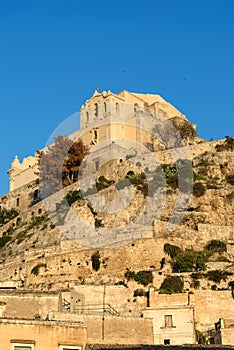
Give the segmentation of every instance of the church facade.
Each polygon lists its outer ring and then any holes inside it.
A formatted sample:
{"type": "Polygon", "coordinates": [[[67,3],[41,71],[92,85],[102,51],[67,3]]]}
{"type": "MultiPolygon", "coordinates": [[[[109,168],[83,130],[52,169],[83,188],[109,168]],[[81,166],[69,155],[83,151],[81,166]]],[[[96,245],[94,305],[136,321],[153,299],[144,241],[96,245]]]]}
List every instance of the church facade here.
{"type": "MultiPolygon", "coordinates": [[[[147,123],[150,119],[154,120],[158,115],[168,120],[177,117],[186,120],[185,116],[171,104],[163,99],[160,95],[152,94],[144,94],[129,92],[125,90],[115,94],[110,91],[105,91],[99,92],[96,90],[91,98],[84,103],[80,110],[80,129],[68,136],[75,141],[80,138],[90,147],[115,140],[119,140],[124,143],[124,147],[129,148],[134,147],[134,143],[145,144],[149,141],[150,136],[147,123]]],[[[24,158],[22,162],[19,161],[18,156],[15,157],[8,172],[10,176],[10,192],[14,191],[27,184],[38,179],[38,159],[37,154],[24,158]]]]}

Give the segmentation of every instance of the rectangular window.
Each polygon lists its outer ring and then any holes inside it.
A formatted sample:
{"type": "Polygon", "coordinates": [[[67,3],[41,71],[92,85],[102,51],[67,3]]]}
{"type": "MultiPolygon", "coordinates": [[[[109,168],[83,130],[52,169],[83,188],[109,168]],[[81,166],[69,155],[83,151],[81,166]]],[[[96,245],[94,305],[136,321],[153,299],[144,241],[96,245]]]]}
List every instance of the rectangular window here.
{"type": "Polygon", "coordinates": [[[172,315],[165,315],[164,318],[165,322],[165,326],[166,328],[170,328],[173,327],[172,319],[172,315]]]}
{"type": "Polygon", "coordinates": [[[12,350],[34,350],[34,344],[22,343],[12,343],[12,350]]]}
{"type": "Polygon", "coordinates": [[[77,346],[79,345],[75,346],[77,345],[72,346],[74,345],[60,345],[59,350],[82,350],[82,346],[77,346]]]}

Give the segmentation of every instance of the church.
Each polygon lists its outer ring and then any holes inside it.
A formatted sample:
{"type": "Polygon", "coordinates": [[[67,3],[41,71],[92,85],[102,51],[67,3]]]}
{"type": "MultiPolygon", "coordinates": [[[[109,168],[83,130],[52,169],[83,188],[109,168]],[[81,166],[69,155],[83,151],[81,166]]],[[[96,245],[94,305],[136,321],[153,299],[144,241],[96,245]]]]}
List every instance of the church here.
{"type": "MultiPolygon", "coordinates": [[[[117,141],[121,145],[125,148],[133,148],[138,145],[145,145],[149,144],[152,138],[151,130],[155,123],[156,118],[160,118],[166,121],[176,119],[187,122],[186,116],[159,95],[155,94],[147,94],[135,93],[124,90],[116,94],[109,91],[111,90],[99,92],[96,89],[93,96],[82,105],[80,111],[80,129],[68,136],[73,140],[82,139],[84,143],[91,147],[109,142],[113,143],[117,141]]],[[[10,176],[10,192],[20,188],[30,182],[38,179],[38,161],[37,154],[24,158],[21,164],[16,155],[8,172],[10,176]]],[[[97,160],[96,167],[98,166],[97,160]]]]}

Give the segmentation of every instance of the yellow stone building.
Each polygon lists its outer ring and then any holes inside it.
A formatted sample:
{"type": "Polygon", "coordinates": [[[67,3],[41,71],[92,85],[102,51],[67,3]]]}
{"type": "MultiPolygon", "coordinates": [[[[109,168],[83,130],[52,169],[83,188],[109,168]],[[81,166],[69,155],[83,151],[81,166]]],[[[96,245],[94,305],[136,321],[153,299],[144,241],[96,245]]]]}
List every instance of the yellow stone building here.
{"type": "MultiPolygon", "coordinates": [[[[168,120],[172,119],[176,117],[186,121],[185,116],[171,104],[165,100],[160,95],[154,94],[144,94],[129,92],[125,90],[115,94],[110,91],[98,93],[96,90],[93,95],[80,109],[80,129],[68,136],[74,140],[82,138],[85,143],[91,147],[98,144],[119,140],[125,148],[132,148],[135,144],[146,145],[151,136],[149,130],[155,119],[159,117],[168,120]]],[[[10,192],[15,190],[37,179],[38,177],[38,159],[36,155],[24,158],[21,164],[17,156],[15,157],[8,172],[10,176],[10,192]]]]}

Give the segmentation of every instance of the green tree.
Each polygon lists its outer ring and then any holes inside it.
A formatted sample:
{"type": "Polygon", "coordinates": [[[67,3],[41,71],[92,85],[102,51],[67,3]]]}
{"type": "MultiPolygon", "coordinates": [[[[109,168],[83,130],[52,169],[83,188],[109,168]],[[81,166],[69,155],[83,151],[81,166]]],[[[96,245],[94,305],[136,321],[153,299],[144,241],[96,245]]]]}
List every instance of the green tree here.
{"type": "Polygon", "coordinates": [[[143,271],[139,271],[135,274],[134,279],[137,282],[145,286],[146,286],[151,283],[153,282],[153,276],[152,271],[146,270],[141,270],[143,271]]]}
{"type": "Polygon", "coordinates": [[[173,268],[174,268],[174,271],[185,272],[189,272],[194,270],[197,271],[201,271],[206,269],[206,260],[203,254],[199,252],[191,251],[192,250],[188,251],[182,252],[176,256],[174,261],[175,261],[173,268]]]}
{"type": "Polygon", "coordinates": [[[152,271],[148,270],[143,270],[136,272],[132,271],[127,268],[124,276],[127,280],[128,281],[132,279],[133,280],[134,280],[140,284],[147,286],[148,284],[153,282],[153,276],[152,271]]]}
{"type": "Polygon", "coordinates": [[[184,283],[180,277],[178,276],[167,276],[162,283],[159,290],[159,294],[167,294],[178,293],[182,293],[183,291],[184,283]]]}
{"type": "Polygon", "coordinates": [[[208,271],[206,275],[207,279],[214,282],[215,283],[220,283],[223,279],[225,282],[228,276],[229,276],[233,274],[230,272],[219,270],[211,270],[209,271],[208,271]]]}
{"type": "Polygon", "coordinates": [[[164,244],[164,250],[165,254],[169,255],[171,259],[174,259],[176,256],[177,255],[182,251],[181,248],[175,245],[172,245],[168,243],[164,244]]]}
{"type": "Polygon", "coordinates": [[[176,256],[175,261],[175,263],[173,267],[174,271],[183,272],[189,272],[193,270],[195,263],[195,257],[193,252],[181,252],[180,254],[176,256]]]}

